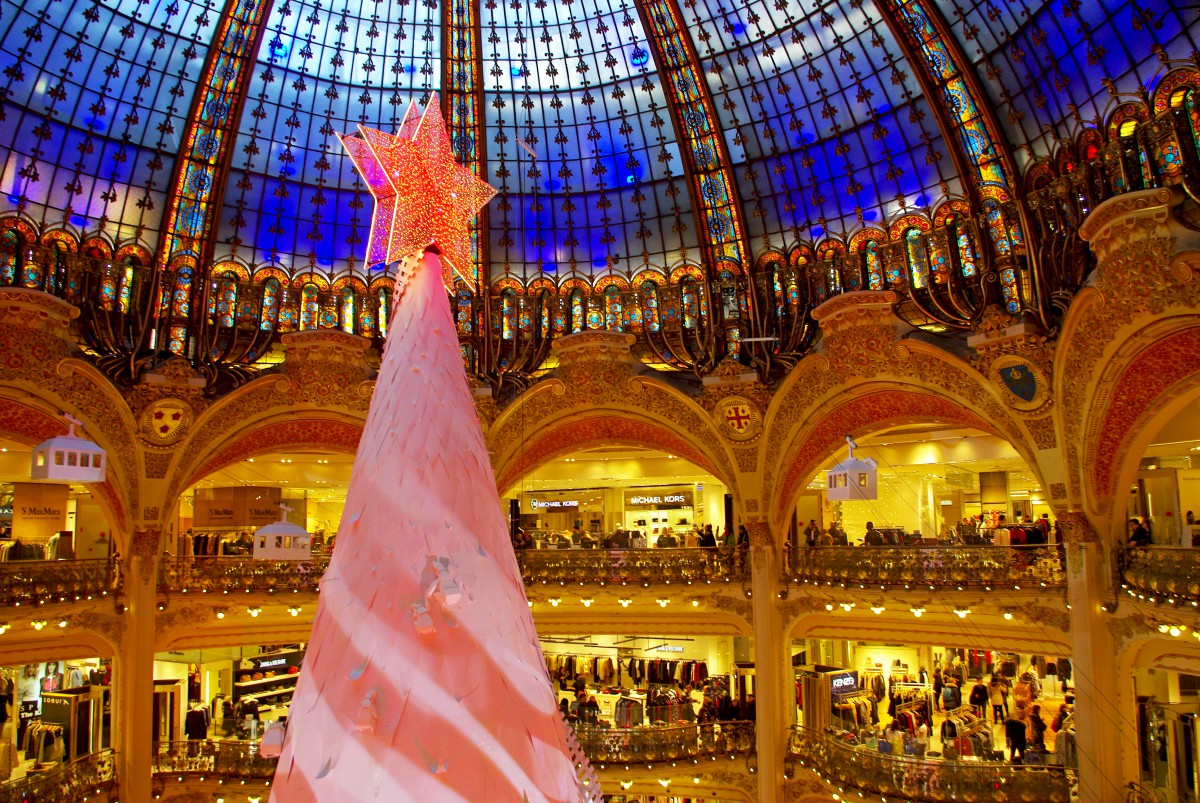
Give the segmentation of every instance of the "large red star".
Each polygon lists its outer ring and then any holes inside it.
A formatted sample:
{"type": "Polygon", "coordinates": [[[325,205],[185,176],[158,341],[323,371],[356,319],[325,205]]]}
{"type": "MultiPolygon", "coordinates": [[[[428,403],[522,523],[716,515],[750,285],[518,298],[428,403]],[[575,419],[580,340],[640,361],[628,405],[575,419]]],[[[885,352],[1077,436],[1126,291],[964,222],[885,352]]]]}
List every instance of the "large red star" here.
{"type": "Polygon", "coordinates": [[[434,93],[418,119],[411,103],[396,135],[360,126],[360,136],[345,136],[340,138],[350,157],[364,179],[376,202],[367,254],[368,264],[413,261],[432,245],[440,253],[447,290],[453,288],[453,271],[473,286],[470,220],[494,196],[497,191],[454,160],[444,120],[434,93]]]}

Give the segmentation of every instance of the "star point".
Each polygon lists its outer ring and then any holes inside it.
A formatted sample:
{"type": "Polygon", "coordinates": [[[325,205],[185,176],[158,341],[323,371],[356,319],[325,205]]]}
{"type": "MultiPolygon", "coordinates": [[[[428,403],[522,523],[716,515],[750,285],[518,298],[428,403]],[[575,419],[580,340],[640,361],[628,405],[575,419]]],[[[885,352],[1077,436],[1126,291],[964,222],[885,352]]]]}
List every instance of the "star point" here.
{"type": "Polygon", "coordinates": [[[376,202],[367,252],[367,264],[388,263],[417,258],[428,248],[436,248],[442,258],[446,288],[452,290],[455,273],[473,285],[470,219],[496,194],[496,190],[455,161],[436,93],[432,95],[423,112],[418,117],[415,104],[409,104],[396,135],[359,125],[359,134],[339,138],[376,202]]]}

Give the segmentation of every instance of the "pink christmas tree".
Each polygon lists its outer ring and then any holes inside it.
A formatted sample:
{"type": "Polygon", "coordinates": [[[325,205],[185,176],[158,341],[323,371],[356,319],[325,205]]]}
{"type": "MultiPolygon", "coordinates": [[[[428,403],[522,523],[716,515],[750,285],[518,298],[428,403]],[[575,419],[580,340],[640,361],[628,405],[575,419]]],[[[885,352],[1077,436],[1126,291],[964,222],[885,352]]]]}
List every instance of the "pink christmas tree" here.
{"type": "Polygon", "coordinates": [[[453,161],[435,96],[418,122],[411,108],[397,136],[368,130],[343,142],[378,200],[371,247],[379,258],[400,262],[395,308],[375,392],[355,463],[333,559],[323,581],[313,632],[291,708],[286,738],[272,789],[274,803],[402,801],[579,801],[583,797],[534,629],[473,401],[465,378],[448,299],[446,262],[459,271],[470,268],[469,219],[495,192],[453,161]]]}

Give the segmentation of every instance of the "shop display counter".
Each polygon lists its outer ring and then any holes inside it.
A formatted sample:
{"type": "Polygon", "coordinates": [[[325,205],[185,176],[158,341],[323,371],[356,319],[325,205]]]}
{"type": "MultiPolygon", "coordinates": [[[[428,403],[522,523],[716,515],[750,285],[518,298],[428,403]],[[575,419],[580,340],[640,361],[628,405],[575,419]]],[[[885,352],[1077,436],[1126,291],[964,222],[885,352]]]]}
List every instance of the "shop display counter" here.
{"type": "Polygon", "coordinates": [[[819,547],[794,549],[786,572],[793,581],[820,584],[905,587],[912,585],[997,588],[1031,588],[1062,587],[1066,581],[1062,555],[1055,546],[1028,546],[1018,547],[935,545],[914,544],[900,547],[853,546],[849,547],[819,547]]]}

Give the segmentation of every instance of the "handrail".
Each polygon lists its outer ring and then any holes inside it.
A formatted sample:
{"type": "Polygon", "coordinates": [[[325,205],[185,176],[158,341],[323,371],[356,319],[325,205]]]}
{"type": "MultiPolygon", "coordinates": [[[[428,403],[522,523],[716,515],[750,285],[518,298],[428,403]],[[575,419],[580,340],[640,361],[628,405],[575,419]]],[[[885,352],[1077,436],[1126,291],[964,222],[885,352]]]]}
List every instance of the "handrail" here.
{"type": "Polygon", "coordinates": [[[571,549],[522,549],[515,552],[526,585],[555,583],[649,585],[661,583],[696,583],[727,582],[744,577],[748,567],[744,552],[730,547],[660,549],[656,548],[617,550],[571,549]]]}
{"type": "Polygon", "coordinates": [[[51,769],[0,785],[0,803],[77,803],[90,795],[115,785],[117,781],[115,754],[113,750],[107,749],[82,756],[70,762],[56,765],[51,769]]]}
{"type": "Polygon", "coordinates": [[[118,563],[108,559],[88,559],[84,560],[17,560],[0,562],[0,606],[11,607],[15,605],[44,604],[79,601],[117,593],[121,588],[121,573],[118,563]]]}
{"type": "Polygon", "coordinates": [[[317,592],[319,581],[328,567],[330,556],[321,554],[306,561],[258,560],[244,556],[206,556],[171,558],[164,557],[160,564],[158,593],[191,593],[224,594],[234,593],[317,592]]]}
{"type": "Polygon", "coordinates": [[[1200,607],[1200,549],[1187,547],[1172,547],[1153,546],[1149,547],[1124,547],[1117,557],[1123,587],[1129,595],[1158,602],[1181,605],[1186,604],[1193,608],[1200,607]]]}
{"type": "Polygon", "coordinates": [[[258,741],[222,740],[194,740],[190,741],[160,741],[155,744],[152,771],[155,775],[176,776],[199,774],[221,778],[230,778],[248,780],[270,780],[274,776],[277,759],[260,757],[258,741]]]}
{"type": "Polygon", "coordinates": [[[978,587],[987,590],[994,588],[1041,588],[1065,586],[1066,579],[1062,553],[1054,546],[976,546],[913,545],[909,546],[819,547],[792,549],[790,564],[784,567],[784,576],[798,582],[855,587],[951,587],[955,588],[978,587]]]}
{"type": "Polygon", "coordinates": [[[657,726],[633,728],[608,728],[592,725],[575,724],[574,729],[581,748],[590,761],[602,770],[608,763],[626,765],[684,760],[697,758],[746,755],[755,752],[755,723],[751,721],[721,721],[703,724],[661,727],[657,726]]]}
{"type": "Polygon", "coordinates": [[[1067,803],[1071,796],[1071,780],[1062,766],[1015,765],[999,762],[967,762],[894,756],[843,742],[829,735],[800,726],[792,726],[788,755],[796,758],[804,768],[816,771],[821,777],[837,785],[892,798],[929,803],[952,800],[991,801],[1035,800],[1041,803],[1067,803]]]}

